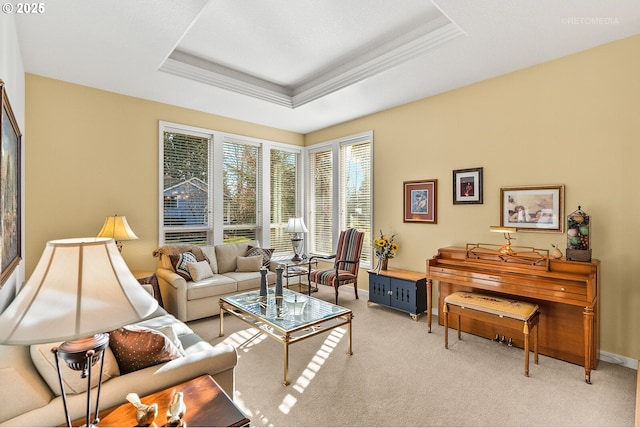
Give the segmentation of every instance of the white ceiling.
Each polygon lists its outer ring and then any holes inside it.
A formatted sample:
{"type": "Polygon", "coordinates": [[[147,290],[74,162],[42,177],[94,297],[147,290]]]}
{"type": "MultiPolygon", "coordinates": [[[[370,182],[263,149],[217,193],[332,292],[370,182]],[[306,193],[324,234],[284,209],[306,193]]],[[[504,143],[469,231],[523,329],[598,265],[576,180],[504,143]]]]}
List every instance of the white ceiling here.
{"type": "Polygon", "coordinates": [[[302,133],[312,131],[640,33],[640,5],[635,0],[217,0],[58,0],[45,3],[45,12],[38,15],[15,15],[25,72],[302,133]]]}

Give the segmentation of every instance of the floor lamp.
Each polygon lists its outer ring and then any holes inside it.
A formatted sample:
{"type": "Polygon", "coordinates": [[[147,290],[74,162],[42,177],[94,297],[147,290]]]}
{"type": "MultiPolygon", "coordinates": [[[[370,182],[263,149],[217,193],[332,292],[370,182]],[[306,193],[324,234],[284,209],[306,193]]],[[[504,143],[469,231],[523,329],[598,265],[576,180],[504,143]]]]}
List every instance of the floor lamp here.
{"type": "Polygon", "coordinates": [[[81,377],[87,377],[87,388],[86,426],[93,426],[98,423],[100,391],[105,350],[109,342],[109,333],[104,333],[148,317],[157,307],[157,301],[140,285],[127,266],[112,238],[76,238],[48,242],[40,259],[31,277],[0,317],[0,344],[15,345],[27,345],[63,341],[58,347],[53,347],[67,425],[71,428],[71,418],[68,410],[62,375],[60,371],[59,358],[64,360],[70,368],[81,372],[81,377]],[[91,369],[100,360],[100,370],[93,419],[91,415],[91,369]]]}

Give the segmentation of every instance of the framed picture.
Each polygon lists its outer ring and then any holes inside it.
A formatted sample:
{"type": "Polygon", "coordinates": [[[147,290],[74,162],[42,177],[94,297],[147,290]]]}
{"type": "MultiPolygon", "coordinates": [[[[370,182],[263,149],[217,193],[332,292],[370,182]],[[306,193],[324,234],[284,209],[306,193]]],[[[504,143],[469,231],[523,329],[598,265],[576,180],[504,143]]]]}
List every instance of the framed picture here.
{"type": "Polygon", "coordinates": [[[1,112],[0,121],[0,230],[1,237],[0,248],[0,286],[5,283],[9,276],[18,265],[21,259],[21,204],[20,173],[21,134],[11,108],[5,88],[4,82],[0,81],[0,108],[1,112]]]}
{"type": "Polygon", "coordinates": [[[501,188],[500,221],[501,226],[515,227],[520,230],[551,232],[562,232],[564,221],[564,185],[547,185],[545,186],[533,186],[505,187],[501,188]]]}
{"type": "Polygon", "coordinates": [[[432,180],[410,181],[404,181],[404,222],[416,222],[437,223],[437,179],[432,180]]]}
{"type": "Polygon", "coordinates": [[[483,183],[482,181],[483,167],[477,168],[453,170],[453,204],[483,204],[483,183]]]}

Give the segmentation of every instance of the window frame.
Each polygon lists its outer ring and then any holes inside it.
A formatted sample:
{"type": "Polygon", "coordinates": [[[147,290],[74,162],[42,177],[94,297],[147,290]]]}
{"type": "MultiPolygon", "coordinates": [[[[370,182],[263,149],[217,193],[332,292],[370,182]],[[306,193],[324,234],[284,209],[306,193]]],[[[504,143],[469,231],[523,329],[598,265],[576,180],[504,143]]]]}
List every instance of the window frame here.
{"type": "Polygon", "coordinates": [[[209,226],[207,234],[208,245],[216,245],[224,242],[224,213],[223,160],[224,143],[228,142],[258,146],[260,163],[257,167],[259,175],[257,192],[258,196],[257,211],[256,215],[257,227],[256,237],[264,248],[269,248],[270,242],[271,217],[270,208],[270,170],[271,148],[298,153],[297,159],[296,172],[298,183],[296,190],[296,211],[302,217],[305,202],[303,198],[305,185],[304,160],[304,147],[242,135],[165,121],[159,121],[159,148],[158,167],[159,209],[158,242],[159,246],[164,245],[165,241],[164,210],[164,133],[168,131],[210,138],[209,180],[211,189],[209,195],[209,226]]]}
{"type": "MultiPolygon", "coordinates": [[[[315,153],[331,151],[332,155],[332,219],[339,219],[331,224],[331,251],[335,251],[340,232],[346,228],[345,208],[343,204],[345,190],[341,181],[342,169],[341,148],[347,145],[354,145],[366,140],[370,141],[369,196],[370,205],[369,226],[369,233],[373,234],[373,198],[374,176],[373,172],[374,164],[374,136],[372,130],[308,146],[305,151],[305,163],[308,173],[306,191],[306,217],[311,221],[313,197],[312,192],[314,184],[314,179],[311,175],[311,158],[315,153]]],[[[372,267],[372,254],[370,250],[361,262],[361,267],[366,268],[372,267]]],[[[318,252],[308,250],[315,255],[330,255],[318,252]]],[[[313,241],[310,236],[306,241],[313,241]]]]}

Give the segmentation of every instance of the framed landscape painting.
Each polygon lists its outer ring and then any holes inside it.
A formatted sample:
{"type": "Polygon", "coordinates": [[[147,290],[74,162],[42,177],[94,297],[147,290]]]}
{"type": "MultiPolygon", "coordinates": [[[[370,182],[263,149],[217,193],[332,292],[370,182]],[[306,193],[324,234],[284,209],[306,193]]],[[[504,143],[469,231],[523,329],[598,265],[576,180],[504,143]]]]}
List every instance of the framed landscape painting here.
{"type": "Polygon", "coordinates": [[[21,227],[20,172],[21,134],[9,103],[4,83],[0,80],[0,139],[0,232],[1,236],[0,249],[0,286],[5,282],[21,260],[21,227]]]}
{"type": "Polygon", "coordinates": [[[404,222],[414,222],[437,223],[437,179],[431,180],[409,181],[404,181],[404,222]]]}
{"type": "Polygon", "coordinates": [[[564,221],[564,185],[547,185],[545,186],[533,186],[505,187],[501,188],[500,221],[500,226],[515,227],[520,230],[551,232],[562,232],[564,221]]]}

